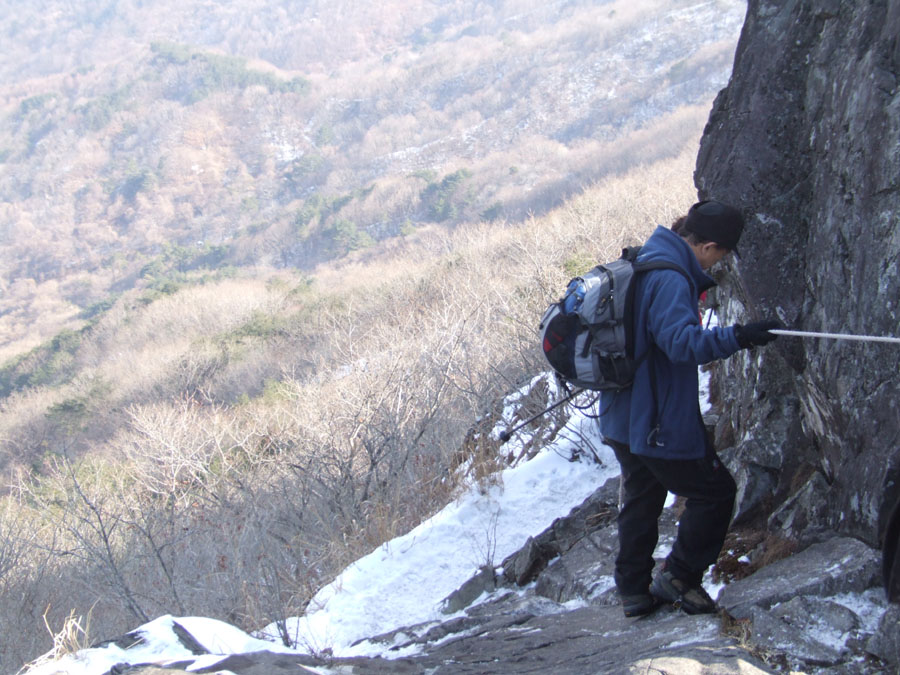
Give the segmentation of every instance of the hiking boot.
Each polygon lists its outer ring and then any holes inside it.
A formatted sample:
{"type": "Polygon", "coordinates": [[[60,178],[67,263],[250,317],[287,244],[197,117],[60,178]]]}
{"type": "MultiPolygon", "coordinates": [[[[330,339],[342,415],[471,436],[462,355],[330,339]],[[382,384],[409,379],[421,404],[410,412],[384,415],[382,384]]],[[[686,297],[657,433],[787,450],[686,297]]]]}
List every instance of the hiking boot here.
{"type": "Polygon", "coordinates": [[[690,587],[684,582],[676,578],[668,570],[663,570],[654,578],[650,588],[650,593],[661,601],[672,604],[676,609],[681,608],[688,614],[716,613],[718,607],[702,586],[690,587]]]}
{"type": "Polygon", "coordinates": [[[643,594],[625,595],[620,594],[623,610],[626,617],[635,617],[647,615],[655,610],[660,604],[659,600],[649,593],[641,593],[643,594]]]}

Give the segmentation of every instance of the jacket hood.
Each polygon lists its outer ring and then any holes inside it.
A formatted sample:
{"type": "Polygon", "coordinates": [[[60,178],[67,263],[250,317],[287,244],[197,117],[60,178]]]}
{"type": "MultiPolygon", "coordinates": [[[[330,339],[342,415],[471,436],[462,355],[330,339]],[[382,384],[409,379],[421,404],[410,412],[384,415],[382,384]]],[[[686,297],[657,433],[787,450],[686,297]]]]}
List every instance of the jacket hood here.
{"type": "Polygon", "coordinates": [[[669,228],[658,226],[652,235],[642,247],[637,260],[643,262],[662,260],[674,263],[683,269],[692,281],[698,295],[716,285],[712,278],[707,275],[700,265],[693,251],[684,239],[669,228]]]}

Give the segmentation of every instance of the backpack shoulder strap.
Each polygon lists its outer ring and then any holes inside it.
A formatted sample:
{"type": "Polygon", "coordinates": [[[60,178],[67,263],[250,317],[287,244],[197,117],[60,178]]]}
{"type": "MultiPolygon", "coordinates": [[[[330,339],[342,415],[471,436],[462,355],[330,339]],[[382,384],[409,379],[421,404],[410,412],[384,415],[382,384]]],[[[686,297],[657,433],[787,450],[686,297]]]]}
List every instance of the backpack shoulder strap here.
{"type": "Polygon", "coordinates": [[[699,295],[695,281],[690,276],[687,271],[678,265],[672,262],[663,260],[656,260],[644,262],[634,262],[632,265],[634,274],[637,274],[654,270],[666,269],[675,271],[681,274],[687,282],[692,293],[699,295]]]}
{"type": "Polygon", "coordinates": [[[679,272],[688,281],[689,285],[693,287],[694,283],[686,271],[680,266],[673,262],[664,260],[655,260],[643,262],[638,262],[637,258],[642,248],[641,246],[626,247],[622,251],[621,259],[626,260],[632,263],[632,267],[635,273],[639,273],[659,269],[669,269],[679,272]]]}

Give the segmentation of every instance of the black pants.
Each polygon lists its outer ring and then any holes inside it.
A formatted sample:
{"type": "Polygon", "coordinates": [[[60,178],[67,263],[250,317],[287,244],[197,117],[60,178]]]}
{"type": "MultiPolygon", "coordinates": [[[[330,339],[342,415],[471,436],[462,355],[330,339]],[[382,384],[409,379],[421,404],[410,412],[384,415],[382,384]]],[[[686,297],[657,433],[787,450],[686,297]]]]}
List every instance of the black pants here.
{"type": "Polygon", "coordinates": [[[693,587],[700,585],[705,570],[715,562],[722,547],[731,518],[736,490],[734,479],[720,461],[712,448],[708,446],[706,458],[695,460],[670,460],[634,455],[627,445],[608,440],[621,466],[624,485],[624,501],[618,515],[619,554],[616,560],[615,579],[618,590],[624,595],[647,593],[654,564],[653,553],[658,541],[658,522],[668,491],[686,498],[685,508],[679,522],[677,537],[666,563],[667,569],[678,579],[693,587]]]}

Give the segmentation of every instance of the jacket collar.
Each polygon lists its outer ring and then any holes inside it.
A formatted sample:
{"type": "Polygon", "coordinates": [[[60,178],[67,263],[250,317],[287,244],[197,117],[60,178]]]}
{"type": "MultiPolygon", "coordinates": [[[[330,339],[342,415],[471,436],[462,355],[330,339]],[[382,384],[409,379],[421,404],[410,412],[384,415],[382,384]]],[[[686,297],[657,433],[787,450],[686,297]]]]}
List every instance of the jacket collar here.
{"type": "Polygon", "coordinates": [[[642,262],[656,260],[665,260],[674,263],[683,269],[692,281],[699,294],[716,285],[712,278],[707,275],[700,265],[693,251],[685,240],[669,228],[658,226],[654,232],[641,249],[638,260],[642,262]]]}

